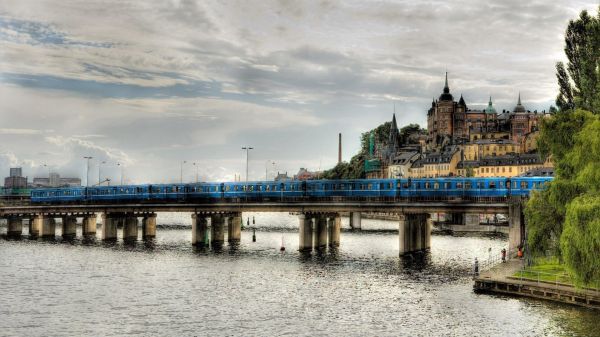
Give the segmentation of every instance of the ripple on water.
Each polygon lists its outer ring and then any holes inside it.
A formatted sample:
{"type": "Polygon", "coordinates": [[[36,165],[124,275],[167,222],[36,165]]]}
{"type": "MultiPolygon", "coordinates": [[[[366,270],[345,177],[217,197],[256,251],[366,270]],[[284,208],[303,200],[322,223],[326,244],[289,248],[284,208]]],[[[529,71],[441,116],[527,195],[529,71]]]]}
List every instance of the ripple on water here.
{"type": "Polygon", "coordinates": [[[474,257],[486,257],[488,248],[498,253],[507,243],[500,238],[433,236],[431,252],[412,259],[397,258],[398,238],[394,232],[359,233],[343,232],[341,248],[306,255],[297,252],[297,234],[287,215],[270,221],[281,226],[279,231],[257,231],[258,241],[253,244],[250,231],[244,231],[240,245],[235,247],[224,246],[220,252],[191,248],[189,228],[159,228],[157,237],[150,245],[142,242],[105,244],[99,240],[41,241],[0,239],[0,286],[3,296],[0,308],[0,329],[3,335],[28,336],[62,335],[69,336],[92,335],[261,335],[454,336],[541,336],[554,335],[593,336],[600,328],[596,313],[584,309],[522,299],[474,294],[469,274],[474,257]],[[283,238],[287,249],[283,254],[278,251],[283,238]]]}

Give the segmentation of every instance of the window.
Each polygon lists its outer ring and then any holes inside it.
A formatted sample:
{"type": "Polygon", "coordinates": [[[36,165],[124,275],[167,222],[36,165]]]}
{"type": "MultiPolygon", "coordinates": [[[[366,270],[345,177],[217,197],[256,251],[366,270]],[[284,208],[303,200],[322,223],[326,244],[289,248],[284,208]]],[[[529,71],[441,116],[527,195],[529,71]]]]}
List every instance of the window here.
{"type": "Polygon", "coordinates": [[[521,181],[520,186],[521,189],[527,189],[528,185],[527,187],[527,182],[525,181],[521,181]]]}
{"type": "Polygon", "coordinates": [[[371,183],[370,182],[367,186],[368,190],[372,190],[372,186],[373,187],[371,183]]]}
{"type": "Polygon", "coordinates": [[[495,189],[496,187],[496,182],[493,182],[493,181],[489,183],[489,188],[491,189],[495,189]]]}
{"type": "Polygon", "coordinates": [[[462,182],[457,182],[456,184],[456,188],[458,189],[462,189],[463,187],[463,186],[462,182]]]}
{"type": "Polygon", "coordinates": [[[437,182],[435,182],[433,186],[434,189],[437,190],[439,189],[439,183],[437,182]]]}

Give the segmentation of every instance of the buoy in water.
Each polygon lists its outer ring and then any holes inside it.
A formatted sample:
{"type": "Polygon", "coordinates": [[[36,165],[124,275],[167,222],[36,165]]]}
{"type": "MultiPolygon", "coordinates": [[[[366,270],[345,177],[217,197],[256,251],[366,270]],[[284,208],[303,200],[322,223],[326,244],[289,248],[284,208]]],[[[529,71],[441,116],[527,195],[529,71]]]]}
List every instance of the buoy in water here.
{"type": "Polygon", "coordinates": [[[281,252],[284,252],[285,251],[284,240],[282,235],[282,241],[280,249],[281,252]]]}

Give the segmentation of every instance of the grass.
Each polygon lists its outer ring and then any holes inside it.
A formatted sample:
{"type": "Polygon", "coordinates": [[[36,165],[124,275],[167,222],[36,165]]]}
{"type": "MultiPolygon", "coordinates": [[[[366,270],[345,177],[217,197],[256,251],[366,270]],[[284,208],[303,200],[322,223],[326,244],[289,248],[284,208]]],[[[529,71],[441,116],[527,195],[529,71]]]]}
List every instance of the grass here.
{"type": "Polygon", "coordinates": [[[543,281],[553,283],[557,282],[571,285],[575,284],[563,265],[555,258],[543,258],[535,261],[532,266],[528,267],[524,270],[516,272],[513,276],[533,281],[543,281]]]}

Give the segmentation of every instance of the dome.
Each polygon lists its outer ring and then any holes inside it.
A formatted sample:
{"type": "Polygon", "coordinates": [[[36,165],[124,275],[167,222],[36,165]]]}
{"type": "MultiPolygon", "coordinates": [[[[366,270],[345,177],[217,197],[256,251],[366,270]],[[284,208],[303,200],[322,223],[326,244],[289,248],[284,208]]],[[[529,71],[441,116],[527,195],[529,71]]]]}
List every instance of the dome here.
{"type": "Polygon", "coordinates": [[[491,95],[488,104],[488,105],[484,110],[484,112],[487,114],[495,114],[497,113],[495,108],[493,107],[492,102],[491,95]]]}

